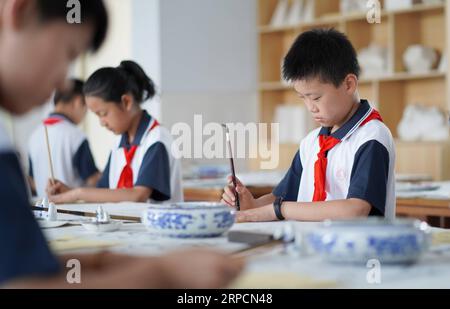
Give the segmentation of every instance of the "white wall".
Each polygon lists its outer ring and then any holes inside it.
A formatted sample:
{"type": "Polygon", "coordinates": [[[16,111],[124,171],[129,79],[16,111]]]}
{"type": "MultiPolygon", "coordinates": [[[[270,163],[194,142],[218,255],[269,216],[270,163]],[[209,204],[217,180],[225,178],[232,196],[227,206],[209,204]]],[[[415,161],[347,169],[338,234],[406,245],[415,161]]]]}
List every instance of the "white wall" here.
{"type": "Polygon", "coordinates": [[[184,93],[207,92],[225,93],[230,92],[244,92],[256,89],[257,43],[256,1],[252,0],[169,0],[161,2],[161,11],[163,86],[165,92],[180,92],[184,93]]]}
{"type": "MultiPolygon", "coordinates": [[[[110,26],[106,40],[100,51],[86,58],[84,72],[86,78],[95,71],[100,68],[106,66],[118,66],[122,60],[132,58],[132,1],[128,0],[105,0],[110,16],[110,26]]],[[[110,132],[101,126],[96,115],[89,112],[85,122],[84,127],[88,136],[97,165],[102,170],[106,165],[111,148],[117,138],[110,132]]]]}
{"type": "MultiPolygon", "coordinates": [[[[257,5],[255,0],[163,0],[161,4],[162,70],[162,112],[165,126],[170,126],[177,122],[186,122],[192,126],[194,114],[202,114],[204,122],[253,122],[257,120],[257,23],[256,19],[257,5]]],[[[200,160],[199,163],[209,163],[228,164],[225,160],[200,160]]],[[[238,166],[241,170],[245,162],[241,162],[238,166]]]]}
{"type": "Polygon", "coordinates": [[[151,101],[144,104],[144,108],[148,110],[157,119],[162,120],[161,108],[161,82],[162,70],[161,63],[162,59],[161,50],[160,5],[160,0],[132,0],[132,52],[133,60],[137,61],[144,69],[154,82],[157,88],[157,96],[151,101]]]}

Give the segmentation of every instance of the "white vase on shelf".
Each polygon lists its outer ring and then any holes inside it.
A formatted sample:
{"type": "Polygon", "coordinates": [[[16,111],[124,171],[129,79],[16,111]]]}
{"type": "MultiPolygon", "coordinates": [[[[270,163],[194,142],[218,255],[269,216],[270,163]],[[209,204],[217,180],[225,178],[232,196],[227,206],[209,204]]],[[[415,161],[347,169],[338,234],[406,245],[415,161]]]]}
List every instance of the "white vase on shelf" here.
{"type": "Polygon", "coordinates": [[[420,45],[410,45],[406,50],[403,57],[404,64],[408,72],[415,73],[426,73],[431,71],[436,65],[438,60],[438,56],[436,51],[432,48],[426,46],[420,45]]]}
{"type": "Polygon", "coordinates": [[[361,66],[362,72],[362,77],[370,77],[381,76],[387,73],[388,53],[387,48],[380,46],[376,44],[371,44],[370,46],[359,51],[358,56],[358,60],[361,66]]]}
{"type": "Polygon", "coordinates": [[[448,67],[447,58],[448,60],[446,53],[444,52],[442,57],[441,58],[440,63],[438,69],[438,71],[442,73],[446,73],[448,71],[448,67]]]}
{"type": "Polygon", "coordinates": [[[279,0],[273,15],[272,16],[270,24],[271,26],[276,27],[285,26],[289,8],[289,1],[287,0],[279,0]]]}
{"type": "Polygon", "coordinates": [[[287,24],[293,26],[297,25],[302,21],[304,1],[302,0],[292,0],[294,1],[291,6],[287,19],[287,24]]]}
{"type": "Polygon", "coordinates": [[[398,126],[398,134],[401,140],[410,141],[446,141],[449,137],[449,133],[446,115],[440,111],[437,107],[425,107],[418,104],[408,105],[405,109],[404,114],[398,126]]]}
{"type": "Polygon", "coordinates": [[[340,3],[340,10],[342,14],[347,15],[351,14],[356,13],[366,12],[367,8],[367,1],[365,0],[341,0],[340,3]]]}

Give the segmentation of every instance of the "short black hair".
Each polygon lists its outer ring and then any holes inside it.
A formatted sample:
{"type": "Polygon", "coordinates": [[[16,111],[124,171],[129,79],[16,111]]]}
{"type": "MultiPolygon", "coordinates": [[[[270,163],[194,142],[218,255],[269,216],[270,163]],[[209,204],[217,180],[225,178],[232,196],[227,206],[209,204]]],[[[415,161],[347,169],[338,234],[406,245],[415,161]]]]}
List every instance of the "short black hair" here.
{"type": "Polygon", "coordinates": [[[124,94],[131,94],[138,105],[154,97],[156,93],[155,85],[151,78],[147,76],[142,67],[133,61],[122,61],[119,66],[115,68],[111,67],[102,68],[93,73],[87,80],[83,89],[85,96],[91,96],[98,97],[108,102],[120,103],[124,94]]]}
{"type": "Polygon", "coordinates": [[[56,91],[54,97],[54,104],[56,105],[60,104],[64,104],[72,102],[76,97],[80,96],[84,97],[84,96],[83,92],[84,82],[78,79],[71,79],[70,81],[72,84],[70,89],[69,90],[61,91],[56,91]]]}
{"type": "MultiPolygon", "coordinates": [[[[95,51],[99,49],[104,41],[107,33],[108,25],[108,15],[103,0],[77,0],[80,4],[81,22],[89,22],[93,24],[95,30],[92,42],[90,47],[95,51]]],[[[36,0],[36,4],[41,22],[46,22],[58,19],[62,19],[66,20],[68,14],[71,9],[67,7],[68,1],[58,0],[36,0]]]]}
{"type": "Polygon", "coordinates": [[[358,61],[356,52],[346,35],[334,29],[313,29],[302,33],[295,41],[284,59],[283,70],[283,78],[287,81],[294,81],[314,78],[318,77],[322,82],[331,83],[337,87],[341,85],[345,78],[349,74],[353,74],[359,77],[361,70],[358,61]]]}

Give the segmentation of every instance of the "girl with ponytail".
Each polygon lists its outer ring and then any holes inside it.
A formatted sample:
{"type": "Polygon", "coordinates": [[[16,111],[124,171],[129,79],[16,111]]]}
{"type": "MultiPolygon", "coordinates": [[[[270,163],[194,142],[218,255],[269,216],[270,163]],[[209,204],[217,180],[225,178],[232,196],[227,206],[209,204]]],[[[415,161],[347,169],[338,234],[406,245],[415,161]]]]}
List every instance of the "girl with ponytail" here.
{"type": "Polygon", "coordinates": [[[109,67],[100,69],[92,74],[85,84],[84,91],[88,108],[98,116],[101,124],[119,137],[111,152],[108,163],[96,188],[83,188],[71,189],[59,181],[47,184],[47,192],[51,200],[56,203],[69,203],[81,200],[85,202],[120,202],[124,201],[139,202],[160,202],[164,201],[175,202],[182,201],[180,162],[172,156],[171,149],[172,139],[168,130],[160,125],[158,121],[141,108],[141,104],[155,96],[156,92],[154,83],[137,63],[130,61],[123,61],[117,68],[109,67]]]}

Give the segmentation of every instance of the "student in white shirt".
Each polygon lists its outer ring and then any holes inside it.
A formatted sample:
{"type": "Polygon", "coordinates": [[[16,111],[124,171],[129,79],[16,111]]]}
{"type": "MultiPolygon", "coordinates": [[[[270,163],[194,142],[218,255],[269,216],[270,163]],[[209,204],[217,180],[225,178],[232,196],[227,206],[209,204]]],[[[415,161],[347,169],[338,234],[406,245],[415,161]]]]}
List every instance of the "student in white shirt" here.
{"type": "Polygon", "coordinates": [[[118,139],[111,152],[108,163],[96,188],[80,188],[70,189],[60,182],[56,184],[49,183],[50,200],[59,203],[68,203],[80,200],[87,202],[120,202],[124,201],[141,202],[179,202],[183,200],[183,195],[181,185],[181,170],[179,160],[175,159],[171,150],[172,138],[169,131],[158,123],[159,122],[141,108],[140,104],[155,96],[155,87],[152,81],[138,64],[132,61],[123,61],[119,67],[113,68],[109,67],[100,69],[94,73],[87,81],[84,88],[87,104],[90,110],[98,116],[102,125],[118,135],[118,139]]]}
{"type": "Polygon", "coordinates": [[[55,109],[34,132],[29,141],[29,173],[32,185],[35,189],[38,197],[46,197],[46,188],[50,171],[46,141],[45,127],[47,127],[48,137],[51,153],[54,176],[70,186],[76,187],[83,186],[91,187],[95,186],[101,175],[96,167],[86,135],[83,132],[78,126],[83,120],[86,115],[87,109],[84,97],[83,90],[84,83],[80,80],[74,79],[70,80],[72,86],[67,91],[56,91],[54,98],[55,109]]]}
{"type": "MultiPolygon", "coordinates": [[[[395,183],[394,179],[395,151],[392,135],[388,128],[383,124],[381,115],[365,100],[360,100],[357,89],[360,69],[354,48],[345,35],[335,30],[312,30],[301,34],[296,40],[285,58],[283,72],[285,80],[292,81],[298,96],[302,99],[316,121],[321,127],[311,132],[301,143],[289,170],[284,178],[271,194],[255,199],[244,185],[237,179],[241,210],[238,214],[238,221],[271,221],[280,220],[321,221],[327,219],[347,219],[370,216],[383,216],[390,219],[395,218],[395,183]]],[[[231,184],[226,187],[222,200],[234,208],[235,202],[235,189],[231,184]]]]}

